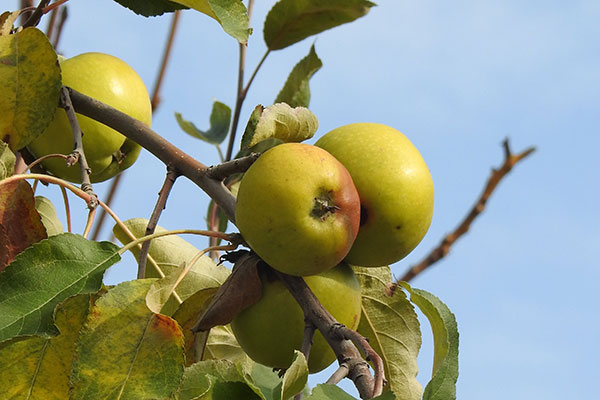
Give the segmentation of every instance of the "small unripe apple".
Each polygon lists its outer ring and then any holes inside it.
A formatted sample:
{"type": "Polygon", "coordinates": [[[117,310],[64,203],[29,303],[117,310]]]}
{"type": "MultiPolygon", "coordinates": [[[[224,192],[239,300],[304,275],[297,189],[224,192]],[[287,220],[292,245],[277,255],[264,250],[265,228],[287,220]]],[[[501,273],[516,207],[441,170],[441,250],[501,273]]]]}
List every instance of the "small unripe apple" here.
{"type": "Polygon", "coordinates": [[[434,194],[433,183],[428,167],[416,147],[400,132],[388,126],[374,123],[356,123],[337,128],[326,134],[315,145],[326,150],[336,157],[349,171],[360,195],[361,207],[361,219],[359,233],[346,259],[351,264],[363,266],[379,266],[388,265],[398,261],[410,253],[420,242],[429,228],[432,219],[434,194]]]}
{"type": "Polygon", "coordinates": [[[356,189],[348,172],[341,163],[325,150],[311,145],[299,143],[285,143],[267,150],[245,173],[239,186],[235,216],[236,224],[247,243],[262,259],[274,268],[285,273],[298,276],[312,275],[336,266],[347,254],[357,234],[360,217],[360,201],[356,189]]]}
{"type": "MultiPolygon", "coordinates": [[[[151,123],[152,112],[148,92],[143,82],[136,72],[125,62],[111,55],[100,53],[84,53],[69,59],[60,60],[63,84],[111,106],[148,125],[151,123]]],[[[118,132],[107,126],[82,115],[76,114],[83,134],[83,146],[87,162],[91,170],[90,181],[99,182],[111,178],[133,164],[139,155],[141,147],[118,132]]],[[[56,153],[69,155],[73,150],[73,134],[65,112],[62,108],[58,108],[53,120],[45,131],[27,147],[35,157],[56,153]]],[[[58,177],[77,183],[81,182],[80,170],[78,165],[67,167],[65,160],[57,158],[49,158],[42,163],[46,170],[58,177]]]]}
{"type": "MultiPolygon", "coordinates": [[[[262,285],[262,297],[258,302],[239,313],[231,323],[232,330],[241,347],[254,361],[273,368],[288,368],[292,361],[294,350],[301,350],[305,324],[302,310],[285,286],[267,268],[259,269],[262,285]]],[[[347,264],[343,263],[318,275],[308,276],[303,278],[324,307],[329,311],[336,320],[351,329],[356,329],[360,321],[361,309],[361,300],[360,287],[352,268],[347,264]]],[[[331,364],[337,358],[321,333],[316,330],[308,361],[310,373],[319,372],[331,364]]]]}

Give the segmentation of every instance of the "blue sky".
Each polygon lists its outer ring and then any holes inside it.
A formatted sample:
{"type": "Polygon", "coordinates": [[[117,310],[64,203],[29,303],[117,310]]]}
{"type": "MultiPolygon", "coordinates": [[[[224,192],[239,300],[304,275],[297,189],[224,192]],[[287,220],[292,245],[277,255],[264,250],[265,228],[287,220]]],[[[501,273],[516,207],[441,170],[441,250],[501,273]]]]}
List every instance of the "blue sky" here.
{"type": "MultiPolygon", "coordinates": [[[[338,126],[354,122],[379,122],[398,128],[414,142],[430,167],[436,188],[435,215],[428,235],[412,254],[392,267],[397,275],[422,258],[461,220],[479,194],[492,169],[503,162],[501,143],[508,136],[515,153],[535,144],[537,152],[521,164],[500,184],[483,214],[443,261],[411,282],[439,296],[456,313],[461,337],[458,398],[462,400],[591,398],[597,392],[600,325],[598,314],[597,286],[600,281],[600,263],[596,254],[600,241],[598,150],[600,113],[600,3],[596,1],[456,1],[451,4],[432,1],[381,1],[365,18],[317,36],[316,50],[325,65],[311,80],[311,108],[321,122],[317,137],[338,126]]],[[[214,149],[181,133],[172,115],[176,111],[205,128],[213,99],[232,105],[236,86],[237,46],[209,17],[189,11],[183,14],[162,94],[163,101],[154,118],[153,129],[206,164],[218,162],[214,149]]],[[[110,1],[94,2],[70,1],[70,17],[59,48],[68,57],[87,51],[107,52],[125,60],[137,70],[151,90],[171,16],[144,19],[110,1]]],[[[121,218],[149,217],[162,181],[165,167],[146,152],[128,173],[114,208],[121,218]]],[[[294,64],[307,54],[314,39],[308,39],[287,49],[272,53],[255,81],[242,112],[241,126],[256,103],[271,104],[294,64]]],[[[160,223],[169,229],[203,227],[207,198],[194,185],[180,178],[160,223]]],[[[252,70],[264,52],[261,24],[272,2],[257,2],[252,24],[256,31],[249,41],[247,69],[252,70]]],[[[106,275],[110,283],[134,278],[133,259],[127,258],[106,275]]],[[[431,337],[425,336],[420,358],[420,381],[426,383],[431,369],[431,337]]],[[[85,223],[84,204],[73,203],[79,233],[85,223]]],[[[55,197],[57,190],[43,188],[39,194],[55,197]]],[[[95,186],[101,197],[109,184],[95,186]]],[[[16,9],[17,0],[4,5],[16,9]]],[[[327,379],[319,375],[314,383],[327,379]]]]}

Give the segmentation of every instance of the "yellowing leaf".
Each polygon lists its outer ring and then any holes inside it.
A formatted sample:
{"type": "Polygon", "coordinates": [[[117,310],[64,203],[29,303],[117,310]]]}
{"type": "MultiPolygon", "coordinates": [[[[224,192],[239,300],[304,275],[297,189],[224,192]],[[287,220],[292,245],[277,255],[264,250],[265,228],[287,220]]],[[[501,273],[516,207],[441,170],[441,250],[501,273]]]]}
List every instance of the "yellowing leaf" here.
{"type": "Polygon", "coordinates": [[[16,160],[15,154],[11,151],[6,143],[0,140],[0,180],[1,180],[9,176],[13,173],[16,160]]]}
{"type": "Polygon", "coordinates": [[[397,397],[404,400],[421,400],[422,388],[416,377],[418,371],[417,357],[421,342],[420,325],[413,307],[406,297],[405,292],[397,291],[391,297],[388,290],[393,281],[389,267],[366,268],[360,267],[353,267],[361,287],[362,305],[362,313],[358,332],[369,339],[371,346],[383,359],[386,377],[388,381],[387,389],[392,390],[397,397]]]}
{"type": "Polygon", "coordinates": [[[51,121],[57,108],[61,83],[60,72],[55,51],[45,35],[39,30],[35,28],[27,28],[15,34],[0,36],[0,82],[2,82],[2,96],[0,96],[0,140],[7,142],[12,150],[19,150],[26,146],[45,130],[51,121]]]}
{"type": "Polygon", "coordinates": [[[77,357],[73,364],[71,399],[89,400],[115,398],[124,399],[163,399],[172,395],[177,388],[183,372],[183,336],[177,323],[169,317],[151,312],[146,306],[145,299],[148,289],[154,280],[146,279],[122,283],[111,289],[95,303],[82,329],[77,349],[77,357]]]}
{"type": "Polygon", "coordinates": [[[58,305],[55,314],[55,323],[61,333],[57,336],[50,338],[31,336],[15,338],[0,344],[0,392],[4,398],[38,400],[62,400],[69,397],[69,379],[76,342],[81,328],[90,308],[90,295],[77,295],[58,305]]]}
{"type": "Polygon", "coordinates": [[[53,236],[64,232],[62,224],[58,217],[57,212],[52,202],[48,199],[42,196],[35,196],[35,207],[41,218],[41,221],[45,228],[48,236],[53,236]]]}

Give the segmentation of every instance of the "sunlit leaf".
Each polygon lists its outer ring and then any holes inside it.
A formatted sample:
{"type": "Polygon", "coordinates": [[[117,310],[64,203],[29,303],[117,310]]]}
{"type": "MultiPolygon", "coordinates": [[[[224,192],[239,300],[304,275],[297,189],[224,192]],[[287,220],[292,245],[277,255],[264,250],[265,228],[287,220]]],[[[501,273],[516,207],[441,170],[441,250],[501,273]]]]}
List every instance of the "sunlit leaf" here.
{"type": "Polygon", "coordinates": [[[77,349],[77,356],[73,364],[71,399],[91,400],[112,398],[129,399],[164,399],[173,394],[179,385],[183,372],[184,363],[182,334],[176,322],[169,317],[151,312],[144,301],[153,279],[126,281],[112,288],[96,302],[82,328],[77,349]]]}
{"type": "Polygon", "coordinates": [[[296,64],[287,79],[287,81],[275,100],[275,103],[286,103],[292,107],[309,107],[311,93],[310,95],[309,79],[323,66],[322,62],[317,55],[313,44],[310,50],[309,54],[296,64]]]}
{"type": "Polygon", "coordinates": [[[0,180],[1,180],[13,174],[16,158],[14,154],[10,149],[6,143],[0,140],[0,180]]]}
{"type": "Polygon", "coordinates": [[[18,150],[26,146],[45,130],[51,121],[57,108],[61,84],[60,71],[57,60],[57,56],[47,37],[39,30],[35,28],[27,28],[18,33],[0,37],[0,82],[2,82],[2,96],[0,96],[0,140],[7,142],[12,150],[18,150]]]}
{"type": "Polygon", "coordinates": [[[47,234],[39,214],[36,209],[33,192],[30,185],[24,181],[17,181],[2,185],[0,193],[0,272],[20,253],[33,244],[47,238],[47,234]]]}
{"type": "Polygon", "coordinates": [[[48,338],[33,336],[26,336],[11,339],[0,344],[0,392],[4,398],[16,399],[27,394],[27,399],[34,400],[62,400],[69,397],[69,379],[74,352],[79,333],[90,307],[90,295],[78,295],[68,299],[57,306],[55,313],[55,324],[60,332],[59,336],[48,338]]]}
{"type": "Polygon", "coordinates": [[[249,19],[247,9],[241,0],[173,0],[176,2],[194,9],[207,15],[219,22],[225,32],[236,39],[241,43],[247,43],[248,38],[251,31],[249,27],[249,19]]]}
{"type": "Polygon", "coordinates": [[[308,367],[307,360],[301,352],[295,350],[294,358],[292,363],[289,368],[287,368],[280,384],[276,389],[278,397],[282,400],[288,399],[300,392],[304,389],[308,379],[308,367]]]}
{"type": "Polygon", "coordinates": [[[410,294],[410,300],[417,305],[429,321],[432,328],[434,340],[434,357],[432,377],[424,391],[423,400],[456,400],[456,384],[458,376],[458,351],[459,335],[455,316],[439,298],[423,290],[413,288],[406,282],[400,283],[410,294]]]}
{"type": "Polygon", "coordinates": [[[89,241],[78,235],[65,233],[51,237],[33,245],[19,255],[15,259],[0,275],[0,341],[16,336],[36,334],[46,336],[58,333],[53,323],[53,314],[55,306],[72,295],[97,292],[100,288],[105,270],[119,260],[118,247],[109,242],[101,242],[89,241]]]}
{"type": "Polygon", "coordinates": [[[266,17],[263,30],[264,39],[269,49],[274,50],[282,49],[300,41],[310,36],[315,35],[328,29],[350,22],[367,14],[370,8],[376,4],[365,0],[281,0],[275,4],[266,17]]]}
{"type": "Polygon", "coordinates": [[[312,137],[318,128],[318,120],[314,114],[306,108],[302,107],[297,107],[293,108],[285,103],[278,103],[260,110],[255,109],[255,114],[260,112],[257,124],[251,129],[247,128],[242,139],[242,148],[248,148],[254,146],[267,139],[278,139],[284,142],[300,142],[308,139],[312,137]]]}
{"type": "Polygon", "coordinates": [[[185,6],[166,0],[113,0],[116,2],[138,14],[146,17],[162,15],[162,14],[173,11],[186,8],[185,6]]]}
{"type": "Polygon", "coordinates": [[[9,35],[14,28],[14,24],[20,14],[20,11],[16,11],[12,12],[6,11],[0,15],[0,35],[9,35]]]}
{"type": "Polygon", "coordinates": [[[319,384],[314,387],[310,396],[304,397],[308,400],[354,400],[356,399],[337,386],[329,384],[319,384]]]}
{"type": "Polygon", "coordinates": [[[64,232],[63,225],[58,217],[57,212],[52,202],[48,199],[42,196],[35,196],[35,207],[41,218],[41,221],[45,228],[48,236],[53,236],[64,232]]]}
{"type": "Polygon", "coordinates": [[[360,283],[362,299],[362,315],[358,329],[359,333],[368,338],[372,347],[382,358],[388,383],[387,388],[395,393],[397,397],[406,400],[421,400],[422,388],[416,378],[418,370],[417,357],[421,342],[420,325],[413,307],[402,291],[396,291],[394,295],[390,296],[389,287],[393,281],[389,267],[368,268],[354,267],[355,273],[360,283]]]}
{"type": "Polygon", "coordinates": [[[217,145],[221,143],[227,136],[231,119],[231,109],[223,103],[215,101],[211,112],[210,121],[210,128],[205,131],[200,130],[191,122],[184,119],[180,113],[175,112],[175,117],[181,129],[188,134],[209,143],[217,145]]]}

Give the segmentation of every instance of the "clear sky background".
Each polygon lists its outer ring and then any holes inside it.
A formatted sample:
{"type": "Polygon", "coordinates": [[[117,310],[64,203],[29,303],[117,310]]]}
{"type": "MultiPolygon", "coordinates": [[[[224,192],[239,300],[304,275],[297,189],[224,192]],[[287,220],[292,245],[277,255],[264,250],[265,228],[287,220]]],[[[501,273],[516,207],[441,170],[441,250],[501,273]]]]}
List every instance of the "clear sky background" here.
{"type": "MultiPolygon", "coordinates": [[[[430,167],[436,192],[434,220],[425,239],[411,255],[391,267],[398,276],[427,254],[464,216],[479,195],[491,169],[503,163],[502,142],[507,136],[515,153],[534,145],[538,151],[513,170],[493,195],[484,213],[444,260],[412,281],[413,285],[438,295],[456,315],[460,333],[459,400],[584,399],[597,396],[600,325],[598,305],[600,227],[598,154],[600,147],[600,2],[595,0],[551,1],[381,1],[365,18],[318,35],[315,49],[325,65],[311,80],[312,99],[310,106],[321,122],[316,138],[338,126],[354,122],[380,122],[399,129],[413,141],[430,167]]],[[[239,47],[211,18],[188,10],[182,16],[153,129],[207,165],[219,162],[214,148],[181,133],[172,114],[176,111],[206,129],[213,99],[234,106],[239,47]]],[[[58,49],[68,57],[87,51],[100,51],[119,56],[135,68],[152,90],[171,17],[142,18],[109,0],[99,1],[69,1],[70,15],[58,49]]],[[[114,207],[120,218],[149,217],[164,177],[164,166],[146,151],[127,173],[114,207]]],[[[307,39],[285,50],[272,53],[254,83],[245,104],[240,123],[243,128],[254,105],[272,103],[294,64],[307,54],[315,39],[307,39]]],[[[208,197],[183,178],[178,180],[159,224],[169,228],[203,228],[208,197]]],[[[251,72],[265,51],[261,25],[273,2],[257,2],[251,21],[255,31],[249,42],[247,68],[251,72]]],[[[427,322],[423,318],[424,339],[420,357],[420,381],[426,385],[431,371],[432,343],[427,322]]],[[[134,258],[127,256],[107,273],[106,282],[114,283],[135,278],[134,258]]],[[[83,231],[85,206],[73,200],[77,232],[83,231]]],[[[57,199],[57,188],[41,188],[39,193],[57,199]]],[[[104,197],[109,183],[95,185],[98,193],[104,197]]],[[[17,0],[2,1],[4,7],[17,9],[17,0]]],[[[311,384],[325,381],[326,375],[318,375],[311,384]]],[[[202,248],[205,240],[191,240],[202,248]]],[[[109,239],[108,228],[102,238],[109,239]]]]}

